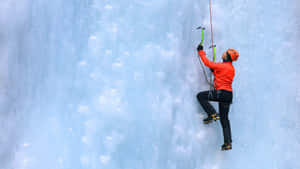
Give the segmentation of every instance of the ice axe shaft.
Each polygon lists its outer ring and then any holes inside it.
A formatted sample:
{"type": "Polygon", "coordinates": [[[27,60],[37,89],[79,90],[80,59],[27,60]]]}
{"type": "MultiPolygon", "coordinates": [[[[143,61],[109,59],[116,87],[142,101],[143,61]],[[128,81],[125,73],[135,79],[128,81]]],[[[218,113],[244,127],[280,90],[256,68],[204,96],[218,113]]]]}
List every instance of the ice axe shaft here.
{"type": "Polygon", "coordinates": [[[216,45],[213,45],[208,48],[213,48],[213,62],[215,62],[216,56],[216,45]]]}
{"type": "MultiPolygon", "coordinates": [[[[196,28],[198,29],[196,30],[201,30],[202,34],[202,38],[200,44],[201,45],[203,46],[204,38],[205,37],[204,34],[205,27],[200,26],[196,28]]],[[[210,49],[213,48],[213,62],[215,62],[216,56],[216,45],[212,45],[209,47],[210,49]]]]}
{"type": "Polygon", "coordinates": [[[205,27],[200,26],[196,28],[198,29],[197,30],[201,29],[202,35],[201,43],[200,43],[203,47],[204,37],[204,33],[205,27]]]}

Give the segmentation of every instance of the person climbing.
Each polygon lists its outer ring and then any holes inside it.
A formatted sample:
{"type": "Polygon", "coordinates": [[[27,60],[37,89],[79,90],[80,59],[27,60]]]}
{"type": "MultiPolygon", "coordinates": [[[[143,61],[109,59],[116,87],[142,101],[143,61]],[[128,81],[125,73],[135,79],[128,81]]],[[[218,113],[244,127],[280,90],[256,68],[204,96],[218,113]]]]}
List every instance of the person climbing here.
{"type": "Polygon", "coordinates": [[[206,54],[203,48],[202,44],[199,44],[197,48],[198,53],[201,59],[206,66],[210,68],[213,73],[214,77],[214,90],[204,91],[197,94],[197,98],[199,102],[208,116],[208,117],[203,120],[204,124],[208,124],[214,120],[215,121],[220,119],[223,131],[224,143],[221,148],[223,150],[228,150],[232,149],[232,143],[230,123],[228,116],[230,105],[232,102],[233,93],[232,92],[232,83],[234,78],[235,72],[232,62],[237,60],[240,54],[236,50],[231,48],[224,52],[222,56],[223,62],[216,63],[211,61],[207,59],[206,54]],[[219,110],[220,114],[218,114],[214,108],[208,101],[214,101],[219,102],[219,110]]]}

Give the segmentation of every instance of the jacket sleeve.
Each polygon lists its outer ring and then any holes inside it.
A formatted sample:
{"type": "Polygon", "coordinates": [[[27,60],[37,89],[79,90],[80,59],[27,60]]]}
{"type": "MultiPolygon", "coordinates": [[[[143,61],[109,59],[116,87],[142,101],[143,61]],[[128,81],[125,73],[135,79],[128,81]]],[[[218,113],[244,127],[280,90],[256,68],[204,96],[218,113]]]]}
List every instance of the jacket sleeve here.
{"type": "Polygon", "coordinates": [[[204,64],[205,65],[210,68],[213,69],[218,69],[222,67],[222,63],[218,63],[210,61],[206,56],[206,55],[205,51],[201,50],[199,51],[198,52],[198,53],[200,57],[204,64]]]}

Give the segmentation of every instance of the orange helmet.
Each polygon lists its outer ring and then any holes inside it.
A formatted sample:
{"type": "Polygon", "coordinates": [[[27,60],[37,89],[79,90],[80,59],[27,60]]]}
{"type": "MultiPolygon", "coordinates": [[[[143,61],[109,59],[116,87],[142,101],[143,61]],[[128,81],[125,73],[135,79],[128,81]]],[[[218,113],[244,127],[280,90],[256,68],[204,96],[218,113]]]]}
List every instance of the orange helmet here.
{"type": "Polygon", "coordinates": [[[239,54],[235,49],[231,48],[226,51],[227,53],[227,55],[229,55],[232,61],[236,61],[238,59],[239,55],[239,54]]]}

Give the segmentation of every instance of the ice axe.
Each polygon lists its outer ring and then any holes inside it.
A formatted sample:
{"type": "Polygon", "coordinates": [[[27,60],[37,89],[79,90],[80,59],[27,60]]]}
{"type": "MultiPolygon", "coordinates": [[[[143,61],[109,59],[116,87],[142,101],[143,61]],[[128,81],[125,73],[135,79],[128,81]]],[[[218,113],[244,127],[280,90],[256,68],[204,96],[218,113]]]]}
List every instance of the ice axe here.
{"type": "Polygon", "coordinates": [[[200,26],[196,28],[198,29],[197,30],[201,29],[202,35],[201,43],[200,43],[203,47],[204,37],[204,33],[205,27],[200,26]]]}
{"type": "MultiPolygon", "coordinates": [[[[214,86],[213,85],[208,79],[208,77],[203,64],[200,59],[200,57],[197,57],[199,61],[201,66],[202,66],[202,68],[205,78],[207,82],[210,86],[214,86]]],[[[202,34],[202,38],[200,44],[201,45],[203,46],[204,39],[205,35],[204,37],[204,32],[205,28],[201,26],[200,26],[196,28],[198,29],[196,30],[201,30],[202,34]]]]}
{"type": "MultiPolygon", "coordinates": [[[[202,34],[202,36],[201,43],[200,43],[203,47],[204,37],[204,33],[205,27],[200,26],[196,28],[198,29],[196,30],[201,30],[202,34]]],[[[213,52],[214,50],[213,55],[213,62],[215,62],[216,54],[216,45],[212,45],[208,48],[213,48],[213,52]]]]}

